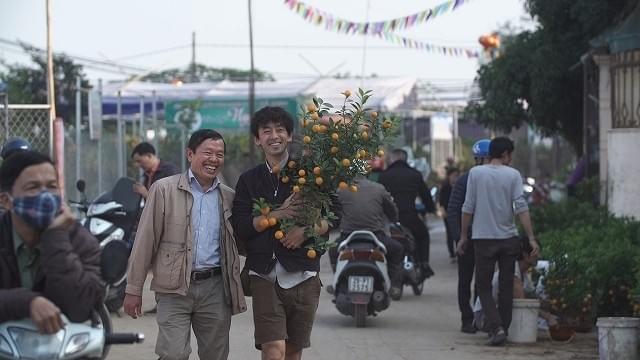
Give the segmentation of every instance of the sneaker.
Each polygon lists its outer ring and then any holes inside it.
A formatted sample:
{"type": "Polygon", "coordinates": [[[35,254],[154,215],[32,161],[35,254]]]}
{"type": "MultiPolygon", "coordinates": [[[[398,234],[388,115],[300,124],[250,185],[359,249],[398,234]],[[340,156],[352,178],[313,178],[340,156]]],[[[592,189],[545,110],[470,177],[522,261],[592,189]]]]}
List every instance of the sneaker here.
{"type": "Polygon", "coordinates": [[[424,278],[426,279],[431,277],[435,275],[435,273],[427,262],[425,262],[422,264],[423,274],[424,278]]]}
{"type": "Polygon", "coordinates": [[[333,285],[329,285],[325,288],[327,292],[328,293],[333,295],[335,293],[335,289],[334,289],[333,285]]]}
{"type": "Polygon", "coordinates": [[[463,324],[460,331],[463,333],[471,334],[475,334],[477,331],[476,327],[472,324],[468,323],[470,324],[463,324]]]}
{"type": "Polygon", "coordinates": [[[487,345],[492,346],[503,346],[505,343],[507,339],[507,335],[505,331],[501,328],[498,328],[491,336],[487,345]]]}
{"type": "Polygon", "coordinates": [[[402,295],[402,291],[400,288],[396,287],[391,287],[389,291],[389,295],[392,300],[397,301],[401,299],[402,295]]]}

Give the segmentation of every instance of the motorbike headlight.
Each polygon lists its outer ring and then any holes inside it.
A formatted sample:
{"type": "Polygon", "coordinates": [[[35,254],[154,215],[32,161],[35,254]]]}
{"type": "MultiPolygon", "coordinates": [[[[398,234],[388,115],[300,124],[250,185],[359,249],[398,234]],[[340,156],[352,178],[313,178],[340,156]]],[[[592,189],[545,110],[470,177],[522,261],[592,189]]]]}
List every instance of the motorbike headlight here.
{"type": "Polygon", "coordinates": [[[13,351],[8,341],[4,336],[0,335],[0,355],[7,355],[13,357],[13,351]]]}
{"type": "Polygon", "coordinates": [[[102,248],[103,248],[109,243],[116,240],[123,240],[124,238],[124,232],[122,229],[118,228],[111,233],[100,242],[101,249],[102,248]]]}
{"type": "Polygon", "coordinates": [[[90,333],[81,333],[72,336],[69,341],[67,345],[65,350],[64,355],[71,355],[83,350],[89,344],[90,338],[90,333]]]}
{"type": "Polygon", "coordinates": [[[527,184],[523,186],[523,188],[524,192],[529,193],[533,192],[534,189],[533,186],[527,184]]]}
{"type": "Polygon", "coordinates": [[[91,217],[95,214],[96,210],[96,207],[93,205],[89,205],[86,213],[87,217],[91,217]]]}
{"type": "Polygon", "coordinates": [[[12,339],[21,358],[40,359],[52,359],[57,357],[60,352],[64,338],[65,331],[61,330],[52,335],[45,335],[32,330],[15,327],[10,327],[8,331],[12,339]]]}

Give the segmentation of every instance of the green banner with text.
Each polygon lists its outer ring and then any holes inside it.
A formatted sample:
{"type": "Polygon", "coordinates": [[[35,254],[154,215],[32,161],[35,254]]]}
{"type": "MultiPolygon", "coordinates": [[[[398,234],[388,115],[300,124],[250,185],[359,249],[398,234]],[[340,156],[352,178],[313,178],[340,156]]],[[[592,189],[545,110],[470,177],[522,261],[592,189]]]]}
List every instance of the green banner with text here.
{"type": "MultiPolygon", "coordinates": [[[[248,100],[244,99],[202,99],[200,100],[187,100],[169,101],[165,102],[164,110],[166,123],[181,124],[194,131],[201,128],[224,129],[230,130],[237,129],[248,129],[250,125],[249,109],[248,100]]],[[[297,118],[298,108],[298,100],[295,98],[276,98],[272,99],[256,99],[255,104],[256,111],[266,106],[278,106],[283,108],[295,118],[297,118]]]]}

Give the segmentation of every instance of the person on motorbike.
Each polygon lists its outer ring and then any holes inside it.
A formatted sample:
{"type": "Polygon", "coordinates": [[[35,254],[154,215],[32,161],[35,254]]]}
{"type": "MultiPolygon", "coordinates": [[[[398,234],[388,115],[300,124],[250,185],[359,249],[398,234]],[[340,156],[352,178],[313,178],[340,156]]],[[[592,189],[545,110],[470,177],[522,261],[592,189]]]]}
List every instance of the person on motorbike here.
{"type": "Polygon", "coordinates": [[[135,146],[131,153],[131,157],[135,165],[143,171],[143,183],[138,183],[134,184],[134,191],[146,199],[148,195],[148,190],[154,182],[160,179],[180,173],[180,171],[176,165],[168,161],[162,160],[157,156],[155,148],[149,142],[142,142],[135,146]]]}
{"type": "MultiPolygon", "coordinates": [[[[0,156],[4,161],[11,155],[18,152],[22,151],[31,150],[31,144],[24,139],[20,138],[14,138],[9,140],[2,146],[2,150],[0,152],[0,156]]],[[[0,217],[4,214],[6,210],[1,204],[0,207],[0,217]]]]}
{"type": "MultiPolygon", "coordinates": [[[[471,305],[471,284],[473,280],[475,265],[475,261],[473,244],[471,241],[462,255],[458,254],[458,300],[462,323],[461,328],[461,332],[466,333],[475,333],[478,329],[473,325],[474,315],[471,305]]],[[[462,208],[466,195],[467,181],[469,173],[467,171],[457,179],[451,192],[447,208],[447,219],[450,235],[454,240],[460,239],[460,230],[461,224],[462,208]]],[[[487,139],[480,139],[472,147],[472,153],[475,160],[475,166],[483,165],[489,162],[489,147],[491,140],[487,139]]]]}
{"type": "Polygon", "coordinates": [[[424,221],[420,218],[416,209],[415,201],[418,196],[421,199],[426,211],[432,213],[436,210],[434,202],[428,191],[421,174],[407,163],[407,152],[401,149],[394,149],[391,154],[391,163],[385,171],[380,174],[379,181],[392,196],[397,206],[399,213],[399,219],[401,224],[409,229],[413,235],[416,243],[416,250],[415,259],[421,264],[426,278],[435,274],[429,265],[429,256],[430,238],[429,233],[424,221]]]}
{"type": "Polygon", "coordinates": [[[8,210],[0,219],[0,323],[30,317],[43,333],[52,334],[64,327],[61,317],[63,313],[71,322],[81,322],[89,319],[93,310],[102,303],[105,293],[105,288],[100,273],[100,250],[98,241],[83,227],[76,222],[69,208],[62,202],[55,168],[49,156],[27,150],[13,154],[5,159],[0,168],[0,203],[8,210]]]}
{"type": "MultiPolygon", "coordinates": [[[[354,192],[347,190],[339,190],[338,195],[343,211],[342,219],[340,224],[341,238],[345,239],[352,231],[365,230],[373,232],[376,236],[385,246],[387,251],[386,255],[389,277],[391,281],[390,297],[395,300],[399,300],[401,295],[402,279],[402,261],[404,250],[402,244],[391,238],[386,229],[386,224],[398,222],[398,213],[397,208],[391,196],[382,185],[371,181],[363,177],[358,177],[357,182],[358,191],[354,192]]],[[[334,272],[338,255],[336,247],[330,249],[330,259],[334,272]]]]}
{"type": "Polygon", "coordinates": [[[20,138],[14,138],[9,140],[4,144],[0,153],[0,157],[5,160],[11,155],[18,152],[23,151],[31,150],[31,144],[27,140],[20,138]]]}

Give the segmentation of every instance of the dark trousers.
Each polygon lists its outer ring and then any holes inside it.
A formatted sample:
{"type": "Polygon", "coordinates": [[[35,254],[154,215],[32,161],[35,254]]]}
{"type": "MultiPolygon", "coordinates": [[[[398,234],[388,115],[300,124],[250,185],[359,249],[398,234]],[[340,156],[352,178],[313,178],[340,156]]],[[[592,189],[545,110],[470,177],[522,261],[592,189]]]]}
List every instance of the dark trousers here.
{"type": "MultiPolygon", "coordinates": [[[[381,241],[385,246],[387,251],[386,255],[388,274],[390,278],[392,286],[400,287],[402,284],[402,263],[404,252],[404,248],[402,244],[386,235],[383,231],[376,231],[374,233],[380,242],[381,241]]],[[[342,233],[337,242],[338,246],[335,246],[329,249],[329,255],[332,268],[335,273],[336,268],[338,253],[337,249],[341,241],[343,241],[348,235],[348,233],[342,233]]]]}
{"type": "Polygon", "coordinates": [[[416,248],[415,258],[419,262],[429,262],[430,252],[430,236],[424,221],[416,214],[406,213],[400,213],[400,223],[410,230],[415,240],[416,248]]]}
{"type": "MultiPolygon", "coordinates": [[[[472,295],[471,290],[471,286],[473,279],[475,264],[474,241],[468,241],[463,255],[458,256],[458,301],[461,314],[461,320],[463,325],[471,324],[474,318],[473,309],[471,303],[472,295]]],[[[477,296],[477,289],[475,289],[473,299],[477,296]]]]}
{"type": "Polygon", "coordinates": [[[490,332],[494,332],[500,327],[508,331],[512,317],[514,272],[516,260],[520,250],[520,244],[517,237],[506,239],[473,239],[474,245],[476,265],[476,286],[485,316],[486,322],[486,327],[490,332]],[[498,309],[492,295],[492,280],[496,263],[498,264],[499,276],[498,309]]]}
{"type": "Polygon", "coordinates": [[[453,239],[451,232],[451,230],[448,222],[446,218],[444,218],[443,221],[445,226],[447,241],[447,247],[451,258],[455,257],[456,252],[455,247],[456,246],[455,241],[458,239],[453,239]]]}

